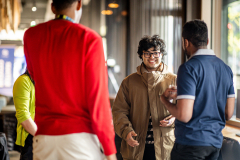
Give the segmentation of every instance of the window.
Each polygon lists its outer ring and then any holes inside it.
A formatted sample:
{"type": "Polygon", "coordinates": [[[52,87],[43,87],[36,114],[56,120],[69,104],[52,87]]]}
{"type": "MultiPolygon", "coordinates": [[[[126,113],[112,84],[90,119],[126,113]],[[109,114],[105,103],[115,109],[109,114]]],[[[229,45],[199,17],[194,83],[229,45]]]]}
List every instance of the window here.
{"type": "MultiPolygon", "coordinates": [[[[231,67],[234,76],[233,78],[235,90],[235,94],[237,95],[237,90],[239,90],[240,88],[240,1],[236,0],[226,0],[228,1],[223,1],[222,20],[222,39],[221,52],[222,50],[221,56],[222,60],[231,67]]],[[[236,106],[235,104],[235,109],[233,119],[236,117],[236,106]]]]}

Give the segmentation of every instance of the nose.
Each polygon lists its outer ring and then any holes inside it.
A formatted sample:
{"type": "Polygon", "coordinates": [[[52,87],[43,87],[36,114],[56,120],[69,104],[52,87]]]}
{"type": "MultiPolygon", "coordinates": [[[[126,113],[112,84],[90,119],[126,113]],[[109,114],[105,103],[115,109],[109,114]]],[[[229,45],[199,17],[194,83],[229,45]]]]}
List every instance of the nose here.
{"type": "Polygon", "coordinates": [[[151,53],[150,56],[150,58],[155,58],[154,55],[154,53],[151,53]]]}

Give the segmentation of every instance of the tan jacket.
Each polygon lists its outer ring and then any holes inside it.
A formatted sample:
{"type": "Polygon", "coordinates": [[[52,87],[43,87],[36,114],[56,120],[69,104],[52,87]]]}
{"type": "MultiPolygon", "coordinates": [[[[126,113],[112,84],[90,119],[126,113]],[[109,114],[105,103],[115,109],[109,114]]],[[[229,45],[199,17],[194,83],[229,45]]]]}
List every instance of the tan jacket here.
{"type": "Polygon", "coordinates": [[[167,71],[167,67],[165,64],[162,72],[158,71],[149,72],[148,73],[143,64],[137,67],[137,72],[130,75],[124,79],[121,85],[112,108],[114,127],[115,131],[122,139],[121,148],[121,152],[123,159],[130,160],[142,160],[145,148],[145,143],[149,120],[150,114],[151,111],[154,139],[154,144],[155,150],[156,160],[170,160],[170,153],[174,143],[175,138],[174,135],[174,126],[168,127],[160,127],[160,121],[170,114],[163,105],[160,100],[160,95],[168,88],[172,81],[175,77],[177,76],[167,71]],[[129,146],[125,140],[127,135],[130,131],[134,131],[137,135],[136,139],[139,143],[139,146],[132,148],[134,147],[129,146]]]}

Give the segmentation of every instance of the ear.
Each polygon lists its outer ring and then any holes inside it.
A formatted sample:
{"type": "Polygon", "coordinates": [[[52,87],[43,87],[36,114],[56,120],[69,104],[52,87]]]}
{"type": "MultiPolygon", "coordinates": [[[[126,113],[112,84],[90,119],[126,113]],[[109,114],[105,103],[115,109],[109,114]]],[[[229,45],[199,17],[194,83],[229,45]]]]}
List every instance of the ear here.
{"type": "Polygon", "coordinates": [[[81,0],[79,0],[77,6],[76,10],[79,11],[81,9],[82,5],[82,4],[81,0]]]}
{"type": "Polygon", "coordinates": [[[209,43],[209,39],[208,37],[207,46],[209,43]]]}
{"type": "Polygon", "coordinates": [[[163,57],[163,53],[160,54],[161,58],[163,57]]]}
{"type": "Polygon", "coordinates": [[[51,5],[51,9],[54,14],[56,14],[56,9],[53,4],[52,2],[51,5]]]}
{"type": "Polygon", "coordinates": [[[189,47],[190,43],[187,39],[184,39],[184,46],[185,48],[189,47]]]}

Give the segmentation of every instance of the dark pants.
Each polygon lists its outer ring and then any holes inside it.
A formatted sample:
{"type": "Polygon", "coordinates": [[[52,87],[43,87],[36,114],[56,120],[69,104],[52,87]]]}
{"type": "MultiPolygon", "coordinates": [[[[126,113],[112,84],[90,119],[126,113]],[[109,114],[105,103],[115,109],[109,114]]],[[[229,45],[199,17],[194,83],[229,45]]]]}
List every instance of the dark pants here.
{"type": "Polygon", "coordinates": [[[145,149],[144,153],[143,160],[156,160],[155,155],[155,153],[154,144],[147,144],[146,146],[145,144],[145,149]]]}
{"type": "Polygon", "coordinates": [[[217,159],[219,155],[220,148],[216,148],[212,146],[194,146],[182,145],[175,143],[171,153],[171,160],[217,160],[217,159]]]}
{"type": "Polygon", "coordinates": [[[30,134],[29,134],[25,141],[25,146],[20,148],[21,155],[20,156],[20,160],[31,160],[33,159],[33,155],[32,151],[33,149],[32,145],[33,141],[32,142],[33,136],[30,134]]]}

